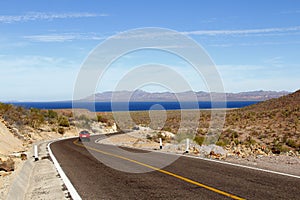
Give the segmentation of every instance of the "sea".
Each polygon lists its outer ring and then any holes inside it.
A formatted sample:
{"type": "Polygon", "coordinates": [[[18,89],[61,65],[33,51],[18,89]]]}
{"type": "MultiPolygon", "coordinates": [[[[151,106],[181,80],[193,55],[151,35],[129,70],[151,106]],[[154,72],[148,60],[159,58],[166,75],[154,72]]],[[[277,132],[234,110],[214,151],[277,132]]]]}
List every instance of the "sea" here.
{"type": "Polygon", "coordinates": [[[78,102],[74,103],[71,101],[59,101],[54,102],[8,102],[11,104],[24,107],[28,109],[32,108],[45,109],[67,109],[78,108],[87,109],[93,112],[100,112],[123,111],[137,111],[160,110],[170,110],[191,109],[215,109],[236,108],[240,108],[254,104],[258,103],[260,101],[239,101],[217,102],[204,101],[194,102],[128,102],[117,102],[113,103],[109,102],[78,102]]]}

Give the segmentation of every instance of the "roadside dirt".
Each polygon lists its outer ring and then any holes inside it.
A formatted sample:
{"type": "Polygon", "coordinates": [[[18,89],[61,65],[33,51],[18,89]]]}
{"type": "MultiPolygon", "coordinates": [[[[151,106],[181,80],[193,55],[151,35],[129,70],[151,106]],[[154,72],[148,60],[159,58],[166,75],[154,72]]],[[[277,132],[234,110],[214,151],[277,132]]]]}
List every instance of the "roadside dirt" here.
{"type": "MultiPolygon", "coordinates": [[[[45,141],[52,140],[57,138],[66,137],[77,135],[77,132],[75,128],[67,130],[63,135],[51,131],[47,131],[48,127],[43,127],[44,131],[40,131],[31,135],[33,143],[28,143],[27,141],[23,141],[14,136],[12,132],[7,128],[3,121],[0,121],[0,159],[4,161],[11,158],[14,162],[14,170],[7,172],[0,169],[0,200],[9,199],[8,196],[15,195],[20,195],[17,193],[22,193],[25,191],[19,191],[21,188],[16,187],[15,191],[10,191],[13,185],[18,185],[17,181],[20,177],[24,177],[24,173],[31,177],[28,179],[30,188],[27,188],[26,199],[68,199],[66,192],[53,164],[49,159],[46,147],[47,142],[42,143],[45,141]],[[36,162],[33,161],[33,153],[32,151],[34,142],[42,145],[39,146],[40,160],[36,162]],[[24,169],[24,164],[26,165],[25,170],[24,169]]],[[[25,184],[27,184],[27,177],[25,182],[21,180],[25,184]]]]}

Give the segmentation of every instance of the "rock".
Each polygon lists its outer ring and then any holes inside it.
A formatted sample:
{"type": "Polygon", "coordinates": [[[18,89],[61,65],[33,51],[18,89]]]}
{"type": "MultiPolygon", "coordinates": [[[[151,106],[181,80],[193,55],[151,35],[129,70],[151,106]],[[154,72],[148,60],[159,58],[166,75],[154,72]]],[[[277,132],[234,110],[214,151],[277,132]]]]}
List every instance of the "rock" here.
{"type": "Polygon", "coordinates": [[[221,158],[226,157],[227,151],[222,148],[222,147],[212,144],[207,146],[205,145],[200,146],[200,150],[199,148],[200,153],[204,155],[204,156],[208,156],[212,158],[216,158],[220,159],[221,158]]]}
{"type": "Polygon", "coordinates": [[[258,149],[254,152],[258,155],[266,155],[266,154],[262,149],[258,149]]]}
{"type": "Polygon", "coordinates": [[[171,139],[175,137],[175,134],[172,133],[167,131],[162,132],[164,133],[166,138],[169,139],[171,139]]]}
{"type": "Polygon", "coordinates": [[[9,171],[14,171],[14,167],[15,161],[14,163],[13,159],[9,158],[2,158],[4,157],[0,158],[0,171],[3,170],[1,171],[11,172],[9,171]]]}
{"type": "Polygon", "coordinates": [[[219,153],[215,153],[214,151],[211,151],[209,155],[211,157],[209,158],[217,159],[222,160],[220,159],[225,159],[226,158],[226,154],[223,155],[219,153]]]}
{"type": "Polygon", "coordinates": [[[20,158],[21,156],[21,160],[27,160],[27,155],[25,153],[21,153],[20,158]]]}
{"type": "Polygon", "coordinates": [[[288,152],[287,151],[287,156],[290,156],[295,157],[296,155],[296,153],[291,150],[288,152]]]}
{"type": "Polygon", "coordinates": [[[0,178],[2,176],[3,177],[7,176],[11,174],[11,172],[0,171],[0,178]]]}
{"type": "Polygon", "coordinates": [[[199,150],[194,146],[192,150],[193,153],[195,154],[199,154],[199,150]]]}
{"type": "Polygon", "coordinates": [[[40,126],[37,130],[43,132],[51,132],[52,131],[50,126],[44,125],[40,126]]]}

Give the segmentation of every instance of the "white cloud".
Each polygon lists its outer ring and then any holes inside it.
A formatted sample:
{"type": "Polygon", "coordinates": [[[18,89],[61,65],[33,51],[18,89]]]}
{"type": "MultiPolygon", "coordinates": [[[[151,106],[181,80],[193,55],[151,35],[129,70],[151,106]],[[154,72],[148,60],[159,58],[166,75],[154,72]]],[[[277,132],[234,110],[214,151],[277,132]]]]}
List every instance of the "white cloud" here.
{"type": "MultiPolygon", "coordinates": [[[[14,70],[23,69],[21,70],[48,68],[61,68],[59,67],[68,68],[74,66],[74,63],[70,61],[63,58],[59,58],[43,56],[30,55],[24,56],[16,56],[4,55],[0,55],[0,68],[1,70],[5,68],[6,69],[14,70]]],[[[2,75],[2,70],[1,73],[2,75]]]]}
{"type": "MultiPolygon", "coordinates": [[[[227,30],[204,30],[180,32],[179,33],[192,36],[194,35],[207,36],[219,36],[223,35],[234,36],[247,36],[251,35],[260,36],[275,36],[292,35],[296,35],[300,34],[300,26],[292,26],[294,27],[275,28],[253,29],[227,30]]],[[[32,41],[45,42],[61,42],[79,40],[103,40],[109,37],[105,36],[95,33],[61,33],[59,34],[48,34],[30,35],[22,37],[28,39],[32,41]]],[[[148,32],[145,30],[141,29],[140,32],[136,32],[135,34],[119,35],[114,36],[113,39],[129,39],[152,38],[167,37],[169,38],[178,39],[178,33],[174,32],[165,31],[163,28],[161,32],[148,32]]],[[[226,44],[213,44],[208,46],[227,47],[235,45],[244,46],[269,45],[291,44],[299,43],[297,40],[292,42],[273,42],[251,43],[244,43],[234,44],[230,43],[226,44]]],[[[169,46],[161,45],[160,48],[164,47],[167,48],[186,48],[189,46],[181,46],[177,45],[169,46]]],[[[1,15],[0,17],[0,23],[1,21],[1,15]]],[[[122,31],[118,34],[123,33],[122,31]]]]}
{"type": "Polygon", "coordinates": [[[241,46],[254,46],[271,45],[295,45],[300,44],[300,41],[295,41],[279,42],[275,42],[271,41],[273,42],[248,42],[244,43],[246,42],[240,43],[224,43],[214,44],[210,44],[207,46],[218,47],[224,47],[241,46]]]}
{"type": "Polygon", "coordinates": [[[98,17],[100,17],[108,16],[107,14],[82,12],[64,13],[52,13],[34,12],[30,12],[23,15],[0,15],[0,23],[10,23],[23,22],[41,20],[51,20],[58,19],[77,18],[98,17]]]}
{"type": "Polygon", "coordinates": [[[274,56],[276,57],[269,58],[265,60],[264,59],[264,63],[265,63],[271,66],[278,67],[282,67],[284,66],[283,57],[281,56],[274,56]]]}
{"type": "Polygon", "coordinates": [[[43,42],[62,42],[78,40],[102,40],[106,38],[106,37],[98,35],[94,33],[64,33],[62,34],[49,34],[33,35],[25,36],[22,38],[28,39],[32,41],[43,42]]]}
{"type": "Polygon", "coordinates": [[[294,27],[289,27],[271,28],[253,29],[247,29],[229,30],[204,30],[192,31],[182,32],[183,34],[190,35],[207,35],[211,36],[220,35],[240,35],[259,34],[269,34],[274,33],[289,32],[300,31],[300,26],[292,26],[294,27]]]}
{"type": "Polygon", "coordinates": [[[262,70],[267,68],[266,66],[258,65],[217,65],[218,70],[231,71],[229,70],[234,71],[244,71],[242,72],[249,71],[258,70],[262,70]]]}

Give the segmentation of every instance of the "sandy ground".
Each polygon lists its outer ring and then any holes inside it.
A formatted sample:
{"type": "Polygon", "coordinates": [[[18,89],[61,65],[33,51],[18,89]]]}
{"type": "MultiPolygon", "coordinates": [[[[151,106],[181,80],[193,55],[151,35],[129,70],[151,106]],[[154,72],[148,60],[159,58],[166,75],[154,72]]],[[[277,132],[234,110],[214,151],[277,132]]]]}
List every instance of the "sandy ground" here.
{"type": "Polygon", "coordinates": [[[48,152],[47,147],[48,142],[42,142],[38,144],[39,154],[39,160],[35,162],[33,156],[33,151],[29,151],[30,157],[25,161],[19,162],[15,171],[8,176],[0,177],[0,183],[3,184],[0,190],[0,199],[14,199],[35,200],[39,200],[66,199],[70,199],[69,194],[64,185],[64,184],[50,159],[48,152]]]}
{"type": "MultiPolygon", "coordinates": [[[[24,151],[25,149],[23,145],[22,141],[13,136],[11,132],[8,129],[3,123],[4,122],[0,122],[0,139],[1,137],[0,144],[0,157],[5,158],[9,155],[14,153],[24,151]]],[[[0,199],[1,199],[6,196],[7,193],[10,185],[16,176],[17,172],[22,168],[22,164],[25,163],[20,160],[22,159],[14,159],[15,163],[15,171],[13,172],[8,172],[0,171],[0,199]]]]}
{"type": "Polygon", "coordinates": [[[43,141],[52,140],[57,138],[66,137],[77,135],[77,131],[74,129],[67,130],[63,136],[55,132],[47,131],[42,131],[38,133],[32,134],[33,138],[33,141],[39,141],[40,156],[42,159],[37,162],[34,162],[32,157],[33,153],[33,144],[24,143],[13,135],[3,122],[0,122],[0,158],[12,157],[15,163],[15,170],[12,172],[8,172],[0,171],[0,200],[9,199],[17,199],[15,198],[7,198],[13,195],[17,195],[17,193],[24,193],[24,191],[19,191],[18,184],[17,182],[20,181],[25,184],[29,183],[30,187],[25,190],[27,190],[25,199],[67,199],[66,191],[64,191],[63,184],[58,175],[54,166],[48,157],[48,153],[46,147],[47,142],[41,142],[43,141]],[[22,160],[19,156],[21,151],[27,153],[27,160],[22,160]],[[24,173],[31,177],[24,180],[19,180],[20,178],[24,178],[24,173]],[[15,191],[10,191],[12,185],[16,187],[15,191]]]}
{"type": "Polygon", "coordinates": [[[50,159],[47,148],[47,143],[49,142],[45,142],[39,145],[40,155],[40,160],[34,163],[33,169],[32,169],[29,182],[29,186],[27,189],[25,196],[25,200],[35,200],[41,199],[45,200],[60,199],[70,199],[68,193],[65,188],[62,180],[60,179],[57,171],[50,159]]]}
{"type": "Polygon", "coordinates": [[[11,184],[15,179],[19,173],[23,166],[24,162],[24,161],[19,160],[15,160],[15,171],[13,172],[8,172],[0,171],[0,200],[5,199],[6,199],[6,197],[10,188],[11,184]]]}
{"type": "Polygon", "coordinates": [[[132,147],[137,148],[156,149],[160,148],[158,143],[146,139],[147,134],[152,134],[152,132],[151,131],[147,132],[143,131],[133,131],[135,132],[126,133],[128,134],[117,135],[98,141],[100,143],[104,144],[108,144],[115,145],[132,147]]]}
{"type": "Polygon", "coordinates": [[[19,152],[24,150],[23,143],[23,142],[12,135],[12,134],[5,125],[1,122],[0,123],[0,139],[1,137],[0,144],[0,155],[5,155],[10,154],[14,152],[19,152]]]}

